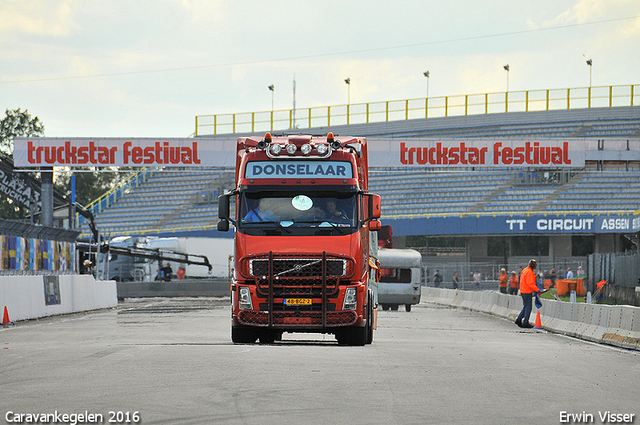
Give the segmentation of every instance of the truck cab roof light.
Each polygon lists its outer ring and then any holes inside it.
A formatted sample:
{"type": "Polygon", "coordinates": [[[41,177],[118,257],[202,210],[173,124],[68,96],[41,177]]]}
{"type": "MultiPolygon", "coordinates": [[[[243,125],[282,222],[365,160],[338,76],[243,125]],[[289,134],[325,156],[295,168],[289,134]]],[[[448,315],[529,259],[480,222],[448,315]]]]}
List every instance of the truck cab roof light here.
{"type": "Polygon", "coordinates": [[[297,150],[297,146],[294,144],[290,143],[288,144],[287,144],[285,149],[289,155],[293,155],[295,154],[297,150]]]}
{"type": "Polygon", "coordinates": [[[276,156],[280,155],[280,154],[282,150],[282,145],[275,143],[274,144],[270,144],[269,149],[272,155],[276,156]]]}
{"type": "Polygon", "coordinates": [[[301,148],[301,153],[302,151],[303,155],[308,156],[312,151],[313,147],[309,144],[304,144],[301,148]]]}
{"type": "Polygon", "coordinates": [[[329,149],[329,145],[323,143],[321,144],[316,145],[316,150],[318,154],[318,155],[323,156],[327,154],[329,149]]]}
{"type": "Polygon", "coordinates": [[[341,148],[342,146],[340,141],[339,140],[335,140],[331,142],[331,145],[332,149],[336,150],[341,148]]]}

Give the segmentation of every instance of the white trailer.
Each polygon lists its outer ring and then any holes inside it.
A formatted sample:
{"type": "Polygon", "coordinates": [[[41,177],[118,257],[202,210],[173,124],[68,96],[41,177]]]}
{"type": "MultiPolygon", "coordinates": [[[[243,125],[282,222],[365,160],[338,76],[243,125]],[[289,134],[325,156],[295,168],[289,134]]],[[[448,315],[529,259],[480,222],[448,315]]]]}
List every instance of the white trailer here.
{"type": "Polygon", "coordinates": [[[381,276],[378,286],[378,302],[382,307],[383,310],[397,310],[400,304],[404,304],[407,312],[411,311],[411,306],[420,303],[421,289],[422,255],[419,252],[411,249],[400,249],[378,248],[378,258],[380,262],[381,276]]]}

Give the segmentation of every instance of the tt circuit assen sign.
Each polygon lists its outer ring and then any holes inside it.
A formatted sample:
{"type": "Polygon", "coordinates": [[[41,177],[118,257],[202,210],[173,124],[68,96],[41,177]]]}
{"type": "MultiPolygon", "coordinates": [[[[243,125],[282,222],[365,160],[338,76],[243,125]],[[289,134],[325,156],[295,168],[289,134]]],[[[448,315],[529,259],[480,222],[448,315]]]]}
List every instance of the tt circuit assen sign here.
{"type": "Polygon", "coordinates": [[[392,226],[396,235],[424,234],[430,236],[455,235],[472,235],[501,234],[505,235],[544,234],[566,234],[633,233],[640,231],[640,216],[629,214],[612,216],[608,215],[594,215],[586,214],[574,215],[549,214],[545,215],[517,216],[472,215],[456,216],[441,216],[407,219],[384,220],[392,226]]]}
{"type": "Polygon", "coordinates": [[[188,138],[184,139],[170,138],[147,139],[103,138],[96,139],[78,138],[73,139],[63,138],[15,138],[14,143],[14,164],[20,167],[49,167],[54,166],[77,167],[170,167],[174,166],[187,167],[219,166],[233,164],[236,145],[236,141],[213,140],[188,138]]]}

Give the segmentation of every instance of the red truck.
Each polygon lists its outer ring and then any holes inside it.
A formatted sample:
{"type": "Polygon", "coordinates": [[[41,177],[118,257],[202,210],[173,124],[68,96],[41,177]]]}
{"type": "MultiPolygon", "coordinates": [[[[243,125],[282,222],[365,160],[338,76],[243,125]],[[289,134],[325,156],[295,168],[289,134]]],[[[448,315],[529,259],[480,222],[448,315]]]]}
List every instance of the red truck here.
{"type": "Polygon", "coordinates": [[[368,193],[367,139],[355,137],[336,138],[331,132],[325,137],[295,135],[283,137],[273,137],[268,133],[262,138],[239,138],[237,144],[235,189],[219,197],[219,231],[228,231],[230,221],[235,227],[235,245],[234,274],[231,287],[232,309],[232,342],[237,343],[270,343],[281,339],[283,332],[305,332],[334,334],[340,345],[363,345],[372,343],[377,299],[376,263],[377,231],[380,227],[381,196],[368,193]]]}

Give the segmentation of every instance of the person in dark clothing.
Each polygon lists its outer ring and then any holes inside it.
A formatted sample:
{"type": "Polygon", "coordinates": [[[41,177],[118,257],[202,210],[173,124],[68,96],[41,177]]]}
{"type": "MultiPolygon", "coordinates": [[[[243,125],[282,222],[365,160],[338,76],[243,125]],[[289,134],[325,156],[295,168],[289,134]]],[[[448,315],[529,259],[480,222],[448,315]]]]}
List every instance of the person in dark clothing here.
{"type": "Polygon", "coordinates": [[[442,276],[439,272],[439,270],[436,270],[433,280],[434,285],[435,287],[439,287],[443,280],[442,276]]]}
{"type": "Polygon", "coordinates": [[[167,263],[166,266],[162,267],[161,269],[162,275],[162,279],[165,281],[170,281],[171,279],[172,273],[172,269],[170,263],[167,263]]]}

